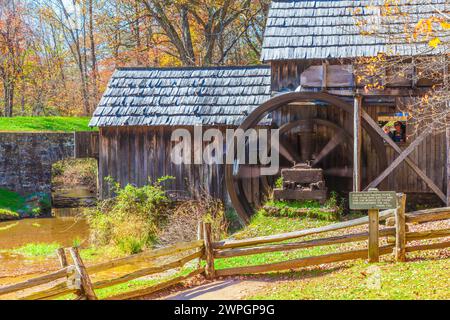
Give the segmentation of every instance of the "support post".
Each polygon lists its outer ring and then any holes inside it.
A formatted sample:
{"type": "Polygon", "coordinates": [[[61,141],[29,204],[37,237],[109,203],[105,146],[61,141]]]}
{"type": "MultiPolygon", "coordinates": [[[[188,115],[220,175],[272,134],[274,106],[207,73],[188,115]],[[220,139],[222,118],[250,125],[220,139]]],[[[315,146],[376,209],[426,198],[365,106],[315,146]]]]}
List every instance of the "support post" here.
{"type": "Polygon", "coordinates": [[[66,268],[68,266],[67,257],[65,253],[65,252],[64,248],[60,248],[57,250],[57,254],[60,264],[61,268],[66,268]]]}
{"type": "MultiPolygon", "coordinates": [[[[197,233],[197,240],[199,240],[199,241],[204,239],[204,229],[203,227],[204,225],[202,221],[200,221],[198,222],[197,233]]],[[[199,259],[198,262],[198,268],[202,267],[201,266],[201,263],[204,257],[204,251],[202,255],[199,259]]]]}
{"type": "Polygon", "coordinates": [[[97,300],[97,297],[94,291],[92,284],[85,266],[80,256],[77,248],[70,248],[70,250],[69,250],[75,266],[75,268],[80,278],[81,288],[83,294],[87,300],[97,300]]]}
{"type": "Polygon", "coordinates": [[[450,119],[447,119],[446,138],[446,184],[447,188],[446,195],[447,200],[446,203],[447,206],[450,206],[450,126],[450,119]]]}
{"type": "Polygon", "coordinates": [[[405,219],[406,195],[402,194],[398,196],[398,205],[396,211],[395,209],[396,214],[395,225],[396,231],[395,254],[395,258],[397,262],[405,262],[406,260],[406,217],[405,219]]]}
{"type": "MultiPolygon", "coordinates": [[[[69,287],[70,286],[75,286],[77,289],[75,293],[76,297],[76,300],[80,300],[84,297],[83,293],[81,289],[81,284],[79,280],[77,280],[77,274],[76,272],[75,276],[68,276],[66,279],[69,287]]],[[[66,253],[64,248],[60,248],[57,250],[57,254],[61,267],[65,268],[69,266],[66,253]]]]}
{"type": "Polygon", "coordinates": [[[214,255],[212,243],[212,228],[211,223],[205,223],[203,228],[204,230],[204,241],[205,245],[206,263],[206,270],[205,268],[207,280],[208,279],[210,280],[214,279],[215,275],[214,259],[214,255]]]}
{"type": "Polygon", "coordinates": [[[369,213],[369,236],[368,251],[369,263],[375,263],[379,262],[379,210],[375,209],[371,209],[368,213],[369,213]]]}
{"type": "Polygon", "coordinates": [[[353,173],[353,191],[357,192],[361,191],[361,161],[362,139],[362,96],[356,96],[354,100],[354,142],[353,173]]]}

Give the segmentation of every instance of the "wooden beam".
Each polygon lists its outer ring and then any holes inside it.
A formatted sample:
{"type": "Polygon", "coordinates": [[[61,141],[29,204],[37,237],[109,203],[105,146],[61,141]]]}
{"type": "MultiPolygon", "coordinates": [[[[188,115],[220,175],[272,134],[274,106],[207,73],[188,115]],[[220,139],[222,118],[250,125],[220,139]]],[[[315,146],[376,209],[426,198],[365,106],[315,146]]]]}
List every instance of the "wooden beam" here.
{"type": "MultiPolygon", "coordinates": [[[[446,205],[450,207],[450,127],[447,127],[446,130],[446,189],[447,187],[446,194],[446,205]]],[[[447,126],[449,125],[448,123],[447,126]]]]}
{"type": "Polygon", "coordinates": [[[66,256],[64,248],[59,248],[56,253],[57,253],[58,258],[60,263],[61,268],[65,268],[68,267],[67,256],[66,256]]]}
{"type": "Polygon", "coordinates": [[[75,268],[80,278],[81,282],[81,289],[83,294],[86,298],[88,300],[97,300],[97,297],[94,291],[94,289],[91,281],[85,266],[79,254],[78,248],[73,247],[69,249],[70,254],[74,263],[75,268]]]}
{"type": "MultiPolygon", "coordinates": [[[[321,227],[303,230],[282,234],[239,240],[224,240],[219,242],[213,243],[213,249],[226,249],[237,248],[270,243],[280,242],[303,237],[328,232],[335,231],[357,226],[369,224],[369,217],[363,217],[361,218],[355,219],[321,227]]],[[[395,210],[387,210],[380,213],[380,220],[384,220],[394,215],[395,210]]]]}
{"type": "Polygon", "coordinates": [[[369,210],[368,214],[369,216],[369,230],[368,253],[369,263],[378,263],[380,254],[379,249],[379,210],[369,210]]]}
{"type": "Polygon", "coordinates": [[[93,284],[94,289],[100,289],[113,286],[119,284],[128,282],[132,280],[155,274],[161,273],[171,269],[176,269],[181,268],[189,262],[195,260],[199,258],[203,255],[203,251],[198,251],[194,253],[175,261],[170,262],[163,265],[152,265],[151,267],[140,269],[113,279],[101,280],[93,284]]]}
{"type": "Polygon", "coordinates": [[[439,221],[443,220],[450,219],[450,208],[438,208],[436,209],[430,209],[407,214],[406,217],[406,223],[424,223],[434,221],[439,221]]]}
{"type": "Polygon", "coordinates": [[[445,241],[447,242],[441,242],[429,244],[420,245],[407,247],[406,250],[406,252],[411,252],[428,250],[432,250],[448,248],[450,247],[450,241],[445,241]]]}
{"type": "Polygon", "coordinates": [[[406,240],[409,241],[413,241],[429,239],[441,238],[450,236],[450,228],[446,228],[448,229],[429,230],[425,231],[413,232],[407,232],[406,235],[406,240]]]}
{"type": "Polygon", "coordinates": [[[299,156],[295,151],[295,150],[290,144],[288,141],[280,139],[279,144],[279,150],[276,150],[276,145],[273,145],[275,149],[275,151],[277,151],[284,157],[289,161],[294,164],[301,162],[301,160],[299,156]]]}
{"type": "MultiPolygon", "coordinates": [[[[406,157],[405,161],[428,186],[431,190],[437,194],[442,201],[447,202],[447,198],[437,185],[420,169],[410,157],[406,157]]],[[[386,134],[372,118],[368,113],[363,110],[362,112],[362,116],[368,125],[370,125],[386,142],[391,148],[393,148],[396,153],[401,154],[402,152],[401,148],[386,134]]]]}
{"type": "Polygon", "coordinates": [[[431,134],[432,130],[433,129],[429,128],[421,133],[418,138],[413,141],[383,172],[373,181],[367,186],[367,189],[376,187],[398,167],[427,137],[431,134]]]}
{"type": "Polygon", "coordinates": [[[341,133],[339,135],[339,133],[333,136],[333,137],[328,143],[321,151],[312,164],[312,166],[316,166],[319,163],[325,158],[342,143],[345,139],[345,135],[341,133]]]}
{"type": "Polygon", "coordinates": [[[72,274],[74,270],[73,266],[68,267],[49,274],[37,278],[33,278],[22,282],[0,287],[0,295],[4,295],[12,292],[24,290],[33,287],[45,284],[59,279],[64,278],[68,275],[72,274]]]}
{"type": "Polygon", "coordinates": [[[362,111],[362,96],[356,96],[354,100],[354,109],[353,115],[354,133],[353,164],[353,191],[356,192],[361,191],[361,162],[362,140],[362,123],[361,119],[362,111]]]}
{"type": "MultiPolygon", "coordinates": [[[[328,263],[332,263],[350,260],[361,259],[365,258],[367,256],[367,252],[366,248],[361,250],[347,251],[346,252],[334,253],[318,256],[295,259],[295,260],[286,261],[262,265],[244,267],[240,267],[218,270],[217,271],[217,276],[220,277],[227,276],[251,274],[287,270],[295,270],[303,267],[314,266],[328,263]]],[[[379,251],[380,255],[391,254],[393,246],[382,246],[379,251]]]]}
{"type": "Polygon", "coordinates": [[[190,251],[196,249],[203,249],[203,240],[198,240],[190,242],[182,243],[178,243],[175,245],[154,250],[134,255],[127,257],[117,259],[94,265],[87,267],[88,273],[93,274],[104,271],[109,269],[116,268],[127,265],[134,265],[143,262],[151,261],[161,257],[171,256],[190,251]]]}
{"type": "Polygon", "coordinates": [[[398,196],[398,206],[396,210],[396,236],[395,255],[396,261],[401,262],[406,262],[406,221],[405,217],[406,205],[406,195],[402,194],[401,196],[398,196]]]}
{"type": "MultiPolygon", "coordinates": [[[[273,252],[285,251],[324,246],[363,241],[367,240],[369,236],[369,232],[361,232],[363,233],[351,234],[320,239],[298,242],[294,242],[272,245],[266,245],[262,246],[231,249],[222,250],[216,251],[215,258],[228,258],[258,254],[273,252]]],[[[395,236],[395,228],[386,228],[381,230],[380,231],[380,237],[395,236]]]]}
{"type": "Polygon", "coordinates": [[[210,280],[214,279],[215,275],[214,256],[214,252],[212,242],[212,227],[211,223],[204,223],[204,228],[203,226],[204,234],[204,242],[206,258],[206,277],[210,280]]]}
{"type": "Polygon", "coordinates": [[[188,279],[204,273],[204,268],[199,268],[184,276],[179,276],[173,279],[168,280],[168,281],[157,284],[148,288],[140,289],[129,292],[124,293],[114,296],[106,298],[105,300],[128,300],[136,298],[144,297],[157,292],[168,288],[176,285],[188,279]]]}

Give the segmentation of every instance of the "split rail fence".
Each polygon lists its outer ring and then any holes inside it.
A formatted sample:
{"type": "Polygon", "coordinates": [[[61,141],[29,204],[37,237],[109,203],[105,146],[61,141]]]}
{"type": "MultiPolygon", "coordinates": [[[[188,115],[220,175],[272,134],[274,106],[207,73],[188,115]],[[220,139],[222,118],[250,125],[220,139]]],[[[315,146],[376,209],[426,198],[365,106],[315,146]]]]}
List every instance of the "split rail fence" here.
{"type": "Polygon", "coordinates": [[[0,297],[10,294],[16,294],[30,288],[45,285],[52,286],[19,298],[31,300],[53,299],[70,294],[75,294],[76,299],[97,300],[95,290],[109,287],[136,279],[165,272],[172,269],[178,269],[194,261],[194,270],[188,274],[170,279],[149,287],[107,298],[120,300],[131,299],[148,295],[176,285],[198,275],[203,274],[209,279],[226,276],[262,273],[296,269],[304,267],[360,259],[373,258],[373,251],[377,256],[394,254],[396,261],[406,261],[407,252],[449,248],[450,242],[445,239],[441,242],[407,245],[413,241],[450,237],[450,229],[430,230],[410,233],[408,224],[423,223],[450,219],[450,207],[426,210],[405,214],[406,195],[398,195],[398,208],[380,212],[378,221],[369,221],[369,216],[317,228],[267,236],[240,240],[231,239],[217,242],[212,241],[211,223],[199,224],[198,240],[151,251],[91,266],[85,267],[76,247],[68,249],[73,263],[69,265],[65,249],[59,249],[58,254],[62,269],[46,275],[11,285],[0,287],[0,297]],[[237,267],[215,270],[215,260],[266,253],[279,252],[365,241],[371,244],[370,248],[332,253],[267,264],[237,267]],[[147,263],[147,266],[116,278],[92,282],[92,275],[112,269],[138,263],[147,263]],[[344,230],[369,224],[369,232],[353,233],[349,230],[348,234],[311,240],[295,241],[301,238],[340,230],[344,230]],[[378,226],[379,221],[385,221],[387,227],[380,230],[372,225],[378,226]],[[379,238],[388,238],[387,245],[379,246],[379,238]],[[169,262],[155,263],[158,258],[169,259],[169,262]]]}

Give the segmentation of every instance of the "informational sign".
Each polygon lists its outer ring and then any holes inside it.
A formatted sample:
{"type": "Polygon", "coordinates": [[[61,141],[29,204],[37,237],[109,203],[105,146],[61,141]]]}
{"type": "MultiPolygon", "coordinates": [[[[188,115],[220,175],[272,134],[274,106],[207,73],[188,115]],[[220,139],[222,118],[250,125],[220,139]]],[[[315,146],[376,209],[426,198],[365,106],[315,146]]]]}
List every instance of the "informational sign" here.
{"type": "Polygon", "coordinates": [[[365,210],[380,209],[378,210],[395,209],[397,206],[397,199],[395,190],[391,192],[375,191],[370,191],[368,192],[354,192],[350,193],[350,200],[349,202],[351,210],[365,210]]]}

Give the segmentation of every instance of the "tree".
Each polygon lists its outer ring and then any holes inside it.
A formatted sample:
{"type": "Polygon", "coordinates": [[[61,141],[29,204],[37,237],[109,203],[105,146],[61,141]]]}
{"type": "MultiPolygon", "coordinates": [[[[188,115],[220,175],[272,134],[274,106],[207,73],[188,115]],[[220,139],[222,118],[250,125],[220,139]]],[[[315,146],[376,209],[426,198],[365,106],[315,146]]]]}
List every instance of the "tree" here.
{"type": "Polygon", "coordinates": [[[31,31],[28,27],[23,16],[24,9],[19,1],[13,0],[0,0],[0,75],[3,85],[4,109],[4,115],[7,117],[13,117],[14,100],[15,92],[17,84],[22,75],[24,63],[28,52],[29,41],[26,37],[31,31]]]}
{"type": "Polygon", "coordinates": [[[365,9],[379,13],[373,17],[375,21],[360,18],[356,15],[356,23],[364,36],[382,38],[387,44],[387,50],[375,57],[362,57],[357,59],[357,81],[366,82],[366,90],[382,89],[400,78],[409,81],[413,86],[425,81],[431,85],[431,89],[422,96],[408,98],[401,107],[410,117],[409,123],[413,134],[417,131],[431,126],[436,134],[450,128],[450,80],[449,75],[450,67],[449,63],[450,53],[450,16],[428,1],[420,2],[414,2],[414,5],[429,5],[433,13],[421,16],[417,14],[414,6],[403,4],[397,1],[384,0],[381,5],[369,7],[365,9]],[[403,55],[394,55],[395,47],[403,45],[414,46],[416,50],[415,54],[403,55]]]}
{"type": "Polygon", "coordinates": [[[239,1],[235,0],[223,0],[219,1],[205,0],[188,1],[182,0],[161,1],[157,0],[140,0],[145,7],[148,15],[155,20],[163,35],[167,38],[166,43],[168,44],[165,48],[161,45],[158,49],[180,60],[183,65],[204,65],[223,64],[230,51],[238,44],[243,44],[239,40],[251,34],[249,30],[257,25],[255,20],[264,16],[263,12],[264,6],[254,6],[250,0],[239,1]],[[240,30],[237,34],[232,30],[240,30]],[[235,38],[229,39],[229,35],[235,38]]]}
{"type": "Polygon", "coordinates": [[[112,73],[117,67],[130,66],[157,66],[251,64],[258,63],[266,17],[270,0],[168,0],[164,1],[154,0],[0,0],[0,83],[4,89],[0,91],[0,99],[4,104],[0,115],[91,115],[112,73]]]}
{"type": "Polygon", "coordinates": [[[81,1],[72,0],[72,4],[68,5],[68,1],[60,0],[48,0],[46,7],[47,18],[53,23],[55,28],[60,28],[67,46],[78,69],[81,88],[84,114],[87,115],[91,114],[92,110],[89,100],[89,81],[87,61],[87,18],[86,1],[81,1]]]}

